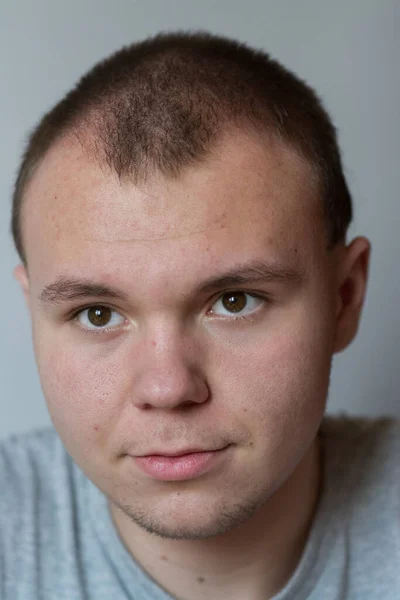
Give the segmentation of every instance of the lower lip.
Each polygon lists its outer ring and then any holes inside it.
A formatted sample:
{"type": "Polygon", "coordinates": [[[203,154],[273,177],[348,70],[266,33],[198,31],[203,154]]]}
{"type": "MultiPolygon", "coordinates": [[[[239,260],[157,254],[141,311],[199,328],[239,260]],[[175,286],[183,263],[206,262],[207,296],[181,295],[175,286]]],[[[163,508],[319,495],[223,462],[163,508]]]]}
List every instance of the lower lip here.
{"type": "Polygon", "coordinates": [[[169,481],[187,480],[198,476],[210,470],[225,454],[228,447],[216,451],[200,452],[173,457],[157,455],[134,458],[135,462],[143,472],[155,479],[169,481]]]}

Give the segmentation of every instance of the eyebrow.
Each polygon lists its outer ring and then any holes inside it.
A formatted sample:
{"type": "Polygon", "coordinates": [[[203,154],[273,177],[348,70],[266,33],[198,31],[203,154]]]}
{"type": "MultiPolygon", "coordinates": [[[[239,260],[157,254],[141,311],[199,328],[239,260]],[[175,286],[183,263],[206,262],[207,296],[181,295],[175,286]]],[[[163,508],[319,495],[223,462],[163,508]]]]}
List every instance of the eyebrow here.
{"type": "MultiPolygon", "coordinates": [[[[220,288],[231,288],[237,285],[274,282],[283,283],[298,283],[304,279],[304,272],[299,269],[295,269],[279,264],[273,264],[260,260],[254,260],[235,267],[224,273],[208,278],[196,287],[195,294],[210,293],[220,288]]],[[[102,284],[87,278],[73,278],[60,275],[54,282],[48,285],[40,292],[39,299],[42,305],[53,304],[59,304],[70,301],[91,297],[99,297],[127,302],[129,298],[127,294],[119,289],[102,284]]]]}
{"type": "Polygon", "coordinates": [[[75,278],[59,276],[54,282],[46,286],[40,293],[39,298],[42,305],[53,304],[59,304],[73,300],[83,299],[89,297],[102,297],[110,299],[116,299],[124,301],[128,301],[128,295],[120,290],[91,280],[86,278],[75,278]]]}
{"type": "Polygon", "coordinates": [[[209,293],[218,288],[226,288],[238,285],[257,283],[267,283],[271,282],[286,283],[298,283],[304,279],[304,274],[302,270],[292,268],[278,264],[273,264],[260,260],[254,260],[250,262],[233,268],[223,274],[211,277],[200,284],[196,290],[197,293],[209,293]]]}

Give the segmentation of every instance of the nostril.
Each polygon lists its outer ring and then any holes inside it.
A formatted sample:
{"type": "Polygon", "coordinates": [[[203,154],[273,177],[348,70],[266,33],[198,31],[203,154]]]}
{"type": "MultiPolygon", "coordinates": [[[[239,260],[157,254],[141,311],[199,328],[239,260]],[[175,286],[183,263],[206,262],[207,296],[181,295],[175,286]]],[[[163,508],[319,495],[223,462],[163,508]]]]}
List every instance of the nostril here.
{"type": "Polygon", "coordinates": [[[184,402],[181,405],[181,407],[186,408],[188,408],[194,404],[197,404],[194,402],[189,400],[184,402]]]}

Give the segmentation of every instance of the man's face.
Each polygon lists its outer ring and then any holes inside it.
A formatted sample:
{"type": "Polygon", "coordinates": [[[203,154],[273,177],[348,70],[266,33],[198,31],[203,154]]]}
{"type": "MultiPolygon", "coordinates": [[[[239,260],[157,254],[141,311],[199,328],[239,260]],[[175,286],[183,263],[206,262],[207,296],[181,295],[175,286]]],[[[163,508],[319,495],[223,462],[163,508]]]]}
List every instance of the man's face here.
{"type": "Polygon", "coordinates": [[[311,445],[324,412],[335,336],[335,301],[332,257],[324,250],[326,239],[320,204],[310,168],[290,149],[272,142],[264,145],[239,132],[227,135],[203,163],[186,169],[176,181],[153,174],[142,186],[123,181],[88,157],[77,142],[67,138],[50,151],[27,190],[23,228],[29,271],[29,297],[35,351],[43,389],[53,423],[72,458],[112,502],[143,527],[168,536],[206,537],[226,530],[263,504],[293,471],[311,445]],[[185,480],[160,480],[145,474],[131,457],[186,448],[216,449],[228,444],[228,448],[207,472],[185,480]],[[122,298],[83,293],[79,297],[51,288],[52,300],[40,301],[43,290],[60,278],[83,280],[118,290],[122,298]],[[203,288],[207,281],[260,262],[284,276],[223,283],[203,288]]]}

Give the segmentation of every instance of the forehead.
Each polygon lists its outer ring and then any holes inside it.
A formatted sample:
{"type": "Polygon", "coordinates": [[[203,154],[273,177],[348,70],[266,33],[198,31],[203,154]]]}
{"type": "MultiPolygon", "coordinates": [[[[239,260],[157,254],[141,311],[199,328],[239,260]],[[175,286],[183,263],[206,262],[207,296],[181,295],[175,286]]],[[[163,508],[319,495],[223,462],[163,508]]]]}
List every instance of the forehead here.
{"type": "Polygon", "coordinates": [[[223,137],[202,163],[186,168],[175,180],[154,173],[145,183],[136,185],[127,179],[120,180],[117,175],[91,158],[75,138],[64,138],[50,150],[27,189],[23,217],[23,233],[29,267],[39,264],[49,269],[85,260],[89,268],[113,255],[117,258],[153,254],[180,253],[182,261],[189,254],[206,247],[219,254],[225,250],[239,253],[263,248],[272,255],[293,250],[295,246],[305,247],[303,242],[324,236],[321,208],[311,167],[293,150],[275,140],[264,143],[245,133],[233,131],[223,137]]]}

